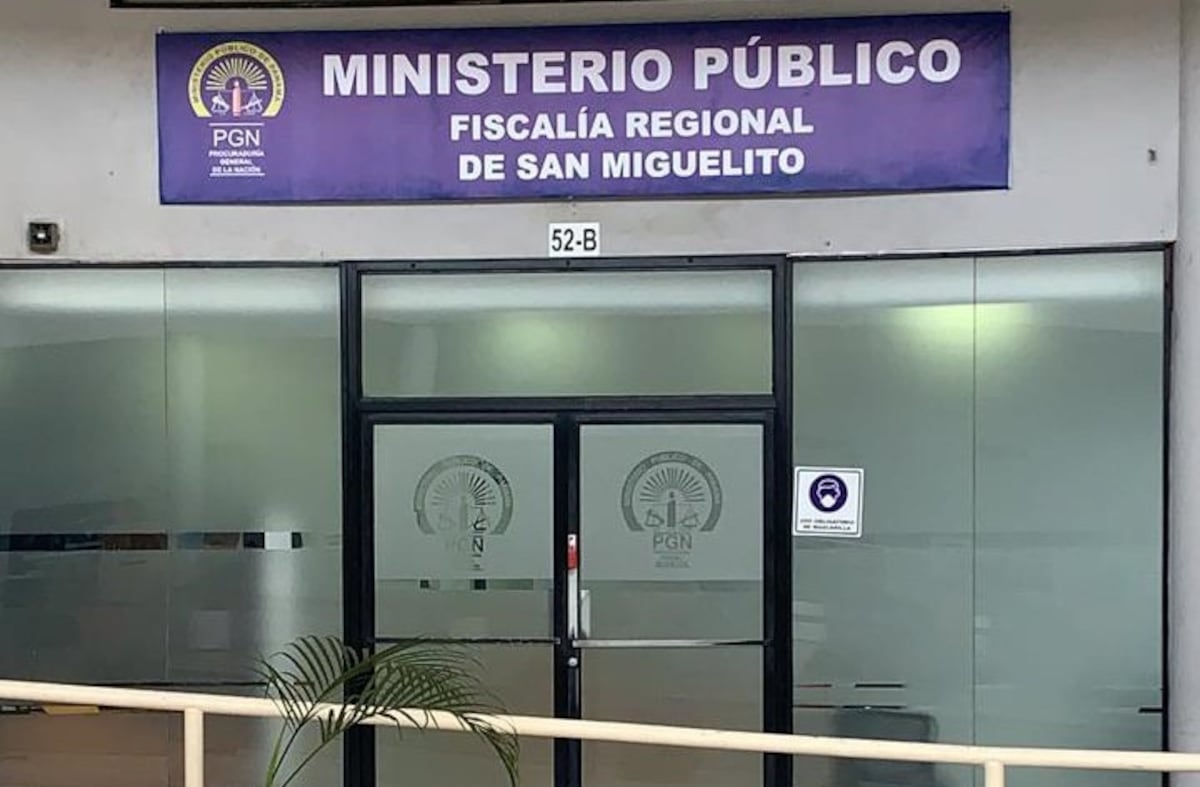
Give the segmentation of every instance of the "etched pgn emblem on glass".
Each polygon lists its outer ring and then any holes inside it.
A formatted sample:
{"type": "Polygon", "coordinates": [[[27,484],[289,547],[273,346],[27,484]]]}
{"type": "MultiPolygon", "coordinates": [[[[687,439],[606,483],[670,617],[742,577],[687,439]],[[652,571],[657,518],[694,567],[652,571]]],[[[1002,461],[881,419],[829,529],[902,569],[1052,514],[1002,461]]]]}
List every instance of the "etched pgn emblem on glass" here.
{"type": "Polygon", "coordinates": [[[509,480],[495,465],[483,458],[471,455],[456,455],[436,462],[425,471],[418,482],[414,497],[414,506],[418,528],[429,535],[441,535],[448,551],[469,560],[473,570],[482,572],[488,539],[503,534],[509,526],[513,511],[513,496],[509,480]]]}
{"type": "Polygon", "coordinates": [[[718,524],[722,507],[722,490],[717,476],[703,460],[689,453],[678,451],[663,451],[652,455],[638,463],[628,475],[623,485],[621,505],[626,524],[633,532],[649,532],[657,566],[663,568],[689,568],[696,535],[714,530],[718,524]]]}

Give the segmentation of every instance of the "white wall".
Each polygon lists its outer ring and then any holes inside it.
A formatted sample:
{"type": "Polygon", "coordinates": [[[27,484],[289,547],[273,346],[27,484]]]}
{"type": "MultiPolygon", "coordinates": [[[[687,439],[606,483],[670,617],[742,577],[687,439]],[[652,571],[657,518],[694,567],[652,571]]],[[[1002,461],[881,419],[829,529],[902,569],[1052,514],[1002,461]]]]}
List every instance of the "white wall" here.
{"type": "Polygon", "coordinates": [[[188,12],[110,11],[106,0],[2,0],[0,18],[0,259],[28,257],[22,228],[31,217],[64,222],[63,258],[86,260],[283,260],[500,256],[535,256],[545,254],[545,222],[576,217],[604,222],[604,252],[612,255],[766,252],[835,253],[861,251],[1036,247],[1172,240],[1176,232],[1179,78],[1179,0],[858,0],[706,0],[520,6],[358,11],[188,12]],[[239,207],[158,206],[153,47],[155,30],[434,26],[900,12],[1002,9],[1013,10],[1013,188],[1010,192],[816,199],[722,200],[607,203],[463,206],[239,207]],[[458,229],[468,219],[473,231],[458,229]]]}
{"type": "MultiPolygon", "coordinates": [[[[1173,750],[1200,751],[1200,670],[1195,669],[1200,652],[1200,618],[1197,614],[1197,600],[1200,596],[1200,573],[1196,570],[1200,544],[1200,486],[1195,482],[1200,471],[1200,408],[1196,394],[1200,386],[1200,219],[1200,149],[1184,145],[1181,168],[1179,241],[1173,267],[1173,310],[1170,407],[1170,469],[1168,635],[1169,720],[1170,746],[1173,750]]],[[[1184,139],[1194,138],[1200,126],[1200,3],[1196,0],[1183,0],[1182,28],[1184,47],[1182,66],[1183,84],[1181,122],[1184,139]]],[[[1198,787],[1200,774],[1176,774],[1171,782],[1179,787],[1198,787]]]]}

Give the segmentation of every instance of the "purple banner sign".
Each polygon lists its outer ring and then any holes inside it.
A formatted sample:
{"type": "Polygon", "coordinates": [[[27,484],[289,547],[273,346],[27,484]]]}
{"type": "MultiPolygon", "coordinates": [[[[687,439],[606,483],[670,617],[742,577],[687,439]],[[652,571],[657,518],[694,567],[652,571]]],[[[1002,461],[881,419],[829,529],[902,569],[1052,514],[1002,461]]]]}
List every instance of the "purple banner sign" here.
{"type": "Polygon", "coordinates": [[[1010,81],[1009,16],[976,14],[541,28],[159,35],[157,51],[161,200],[166,203],[211,203],[586,198],[1007,188],[1008,181],[1010,81]]]}

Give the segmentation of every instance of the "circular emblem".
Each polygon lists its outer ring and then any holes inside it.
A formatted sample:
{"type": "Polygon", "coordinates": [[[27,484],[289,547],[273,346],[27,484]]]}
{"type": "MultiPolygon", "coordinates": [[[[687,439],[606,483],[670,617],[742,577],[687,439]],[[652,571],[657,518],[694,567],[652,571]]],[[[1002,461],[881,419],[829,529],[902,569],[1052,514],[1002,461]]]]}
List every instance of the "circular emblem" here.
{"type": "Polygon", "coordinates": [[[509,481],[495,465],[480,457],[469,455],[456,455],[439,461],[426,470],[418,482],[414,497],[414,506],[418,527],[426,533],[493,535],[502,534],[508,527],[513,511],[513,498],[509,481]]]}
{"type": "Polygon", "coordinates": [[[188,84],[189,100],[197,117],[262,118],[275,117],[281,110],[285,95],[285,83],[279,63],[264,49],[248,42],[234,41],[214,46],[203,54],[193,67],[188,84]]]}
{"type": "Polygon", "coordinates": [[[809,488],[809,499],[813,506],[824,513],[834,513],[844,507],[847,501],[848,491],[845,482],[837,475],[827,474],[819,477],[813,481],[809,488]]]}
{"type": "Polygon", "coordinates": [[[634,467],[627,477],[622,490],[622,511],[628,527],[635,531],[663,528],[689,529],[704,532],[713,530],[717,525],[722,507],[722,490],[717,476],[704,461],[688,453],[676,451],[666,451],[651,455],[634,467]]]}

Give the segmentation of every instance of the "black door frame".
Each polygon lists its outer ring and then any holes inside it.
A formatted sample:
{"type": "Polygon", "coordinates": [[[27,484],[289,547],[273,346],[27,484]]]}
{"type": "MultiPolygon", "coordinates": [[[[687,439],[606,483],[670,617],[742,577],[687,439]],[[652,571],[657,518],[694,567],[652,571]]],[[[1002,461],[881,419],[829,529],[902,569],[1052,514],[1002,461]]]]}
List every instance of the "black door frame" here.
{"type": "MultiPolygon", "coordinates": [[[[341,329],[344,639],[353,646],[370,647],[374,640],[374,553],[368,484],[370,419],[422,415],[448,420],[485,416],[491,420],[547,418],[555,422],[555,456],[577,456],[572,440],[571,419],[607,414],[616,417],[636,416],[661,420],[685,414],[707,414],[720,419],[758,413],[764,424],[764,455],[763,626],[763,730],[788,734],[792,728],[791,553],[790,545],[791,451],[791,265],[785,256],[769,256],[572,260],[497,260],[345,263],[341,268],[341,329]],[[498,273],[597,271],[611,272],[749,270],[769,270],[772,282],[772,392],[754,395],[442,398],[367,397],[362,383],[362,278],[369,274],[498,273]]],[[[345,738],[343,769],[345,787],[376,787],[374,734],[368,729],[354,729],[345,738]]],[[[764,756],[764,787],[784,787],[791,784],[791,759],[783,756],[764,756]]],[[[579,762],[577,744],[556,741],[557,762],[579,762]]],[[[561,467],[555,462],[556,487],[570,490],[578,467],[561,467]]],[[[566,569],[566,538],[556,533],[555,572],[566,569]]],[[[565,631],[565,595],[555,593],[556,631],[565,631]]],[[[566,524],[573,501],[557,495],[555,519],[566,524]]],[[[555,773],[558,784],[578,784],[578,773],[555,773]]],[[[557,712],[558,696],[570,696],[573,686],[555,686],[557,712]]]]}

